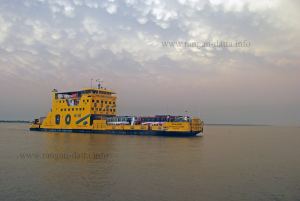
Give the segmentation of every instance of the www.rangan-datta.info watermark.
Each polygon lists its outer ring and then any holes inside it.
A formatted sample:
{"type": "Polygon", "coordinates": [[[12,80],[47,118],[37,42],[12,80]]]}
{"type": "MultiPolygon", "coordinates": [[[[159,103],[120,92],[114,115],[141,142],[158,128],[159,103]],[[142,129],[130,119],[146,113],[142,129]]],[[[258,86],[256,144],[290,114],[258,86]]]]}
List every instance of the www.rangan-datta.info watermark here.
{"type": "Polygon", "coordinates": [[[17,157],[19,159],[25,160],[36,159],[43,159],[62,160],[91,160],[106,159],[110,157],[110,155],[109,153],[105,153],[85,152],[74,152],[68,153],[60,152],[56,152],[36,153],[31,153],[25,152],[23,153],[19,153],[17,157]]]}
{"type": "Polygon", "coordinates": [[[161,42],[162,46],[162,47],[169,48],[199,48],[197,49],[206,48],[250,48],[251,44],[251,42],[247,40],[227,41],[217,40],[215,41],[163,41],[161,42]]]}

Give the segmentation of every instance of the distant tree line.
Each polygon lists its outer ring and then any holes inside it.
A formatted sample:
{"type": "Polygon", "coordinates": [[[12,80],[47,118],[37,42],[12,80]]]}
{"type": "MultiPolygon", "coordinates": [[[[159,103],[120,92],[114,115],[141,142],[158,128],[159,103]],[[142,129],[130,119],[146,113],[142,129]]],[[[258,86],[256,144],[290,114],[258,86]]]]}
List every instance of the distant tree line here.
{"type": "Polygon", "coordinates": [[[0,123],[30,123],[30,121],[20,120],[0,120],[0,123]]]}

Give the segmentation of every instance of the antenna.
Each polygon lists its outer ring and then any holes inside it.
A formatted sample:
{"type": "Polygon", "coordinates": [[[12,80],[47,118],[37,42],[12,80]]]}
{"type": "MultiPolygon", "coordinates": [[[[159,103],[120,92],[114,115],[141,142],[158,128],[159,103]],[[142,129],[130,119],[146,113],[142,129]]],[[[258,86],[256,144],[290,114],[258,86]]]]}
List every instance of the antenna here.
{"type": "Polygon", "coordinates": [[[98,82],[98,89],[102,88],[101,85],[102,82],[103,84],[103,81],[99,79],[97,79],[96,82],[98,82]]]}

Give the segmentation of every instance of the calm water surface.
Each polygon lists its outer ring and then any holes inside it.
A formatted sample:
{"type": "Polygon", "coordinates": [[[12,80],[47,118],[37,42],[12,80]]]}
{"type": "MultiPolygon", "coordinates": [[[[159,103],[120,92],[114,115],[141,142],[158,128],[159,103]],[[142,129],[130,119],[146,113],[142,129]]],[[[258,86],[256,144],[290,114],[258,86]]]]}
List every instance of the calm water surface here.
{"type": "Polygon", "coordinates": [[[82,200],[123,201],[223,201],[262,201],[266,200],[279,201],[283,200],[300,201],[300,128],[284,127],[238,126],[206,126],[204,137],[181,138],[134,136],[49,133],[29,132],[27,124],[9,124],[1,123],[0,128],[0,200],[10,201],[15,200],[46,200],[67,200],[71,201],[82,200]],[[42,156],[51,153],[55,156],[75,153],[98,154],[99,158],[51,157],[42,156]]]}

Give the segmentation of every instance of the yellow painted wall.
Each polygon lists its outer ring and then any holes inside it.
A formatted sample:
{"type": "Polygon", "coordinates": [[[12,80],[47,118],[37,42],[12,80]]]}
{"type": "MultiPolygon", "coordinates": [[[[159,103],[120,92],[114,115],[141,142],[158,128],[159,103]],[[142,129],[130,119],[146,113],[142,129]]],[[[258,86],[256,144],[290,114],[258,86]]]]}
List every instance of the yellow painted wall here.
{"type": "Polygon", "coordinates": [[[191,129],[191,127],[189,122],[165,122],[163,125],[165,130],[168,131],[180,131],[184,132],[192,130],[191,129]]]}

